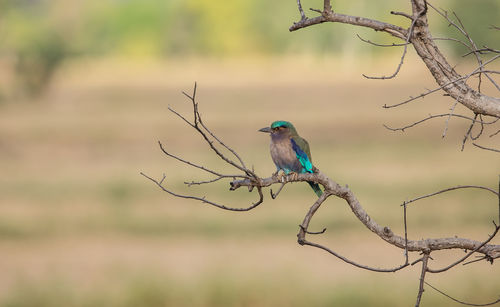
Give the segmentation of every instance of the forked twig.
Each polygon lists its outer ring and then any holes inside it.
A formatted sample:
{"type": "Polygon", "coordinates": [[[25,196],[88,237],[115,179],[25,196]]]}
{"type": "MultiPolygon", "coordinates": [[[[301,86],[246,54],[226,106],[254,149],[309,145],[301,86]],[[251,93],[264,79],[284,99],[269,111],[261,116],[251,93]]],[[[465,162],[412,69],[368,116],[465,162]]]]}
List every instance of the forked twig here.
{"type": "Polygon", "coordinates": [[[378,79],[380,80],[391,79],[397,76],[403,64],[405,57],[407,53],[408,46],[410,43],[417,20],[421,17],[426,14],[427,10],[427,2],[425,1],[424,0],[425,6],[417,15],[412,17],[412,22],[408,30],[408,32],[405,43],[403,44],[404,48],[403,52],[401,56],[400,61],[396,69],[391,75],[387,76],[375,77],[377,76],[370,76],[363,74],[362,74],[364,78],[371,79],[378,79]]]}
{"type": "Polygon", "coordinates": [[[213,152],[228,164],[243,172],[240,174],[224,174],[205,167],[184,159],[167,151],[161,142],[158,142],[161,151],[166,155],[182,163],[211,174],[215,176],[212,180],[184,182],[189,186],[195,185],[210,184],[218,181],[222,179],[231,179],[236,180],[237,178],[249,180],[253,183],[253,187],[256,187],[259,195],[259,199],[248,207],[240,208],[235,208],[220,204],[206,199],[206,196],[201,197],[190,195],[185,195],[174,192],[163,185],[167,175],[163,175],[162,179],[158,180],[151,177],[142,172],[140,174],[156,184],[165,192],[176,197],[196,200],[225,210],[236,211],[248,211],[260,205],[263,201],[262,187],[260,183],[261,179],[255,174],[253,170],[248,169],[238,154],[232,149],[220,140],[216,135],[212,133],[204,123],[198,109],[198,105],[196,101],[197,84],[195,83],[192,95],[182,92],[192,103],[193,111],[193,122],[189,121],[186,117],[173,109],[169,105],[168,109],[174,114],[181,119],[200,134],[213,152]],[[240,165],[230,159],[214,145],[214,140],[224,147],[230,152],[239,160],[240,165]]]}
{"type": "Polygon", "coordinates": [[[200,197],[189,195],[183,195],[172,191],[164,187],[163,182],[166,177],[164,174],[162,179],[159,181],[149,176],[142,172],[140,174],[156,184],[159,188],[171,195],[180,198],[196,200],[213,206],[224,210],[242,212],[248,211],[253,209],[258,206],[263,202],[263,197],[262,190],[258,185],[257,188],[259,194],[259,198],[257,202],[253,203],[248,207],[242,208],[235,208],[226,206],[206,199],[206,197],[200,197]]]}
{"type": "MultiPolygon", "coordinates": [[[[473,254],[477,252],[482,247],[487,244],[495,237],[498,232],[500,228],[500,226],[496,225],[494,221],[493,223],[495,225],[495,229],[494,232],[490,235],[489,235],[487,240],[486,240],[482,243],[476,248],[467,253],[466,255],[454,262],[447,266],[440,269],[432,269],[428,268],[427,271],[431,273],[440,273],[446,271],[459,264],[464,262],[467,259],[473,254]]],[[[488,258],[483,258],[486,259],[488,258]]]]}

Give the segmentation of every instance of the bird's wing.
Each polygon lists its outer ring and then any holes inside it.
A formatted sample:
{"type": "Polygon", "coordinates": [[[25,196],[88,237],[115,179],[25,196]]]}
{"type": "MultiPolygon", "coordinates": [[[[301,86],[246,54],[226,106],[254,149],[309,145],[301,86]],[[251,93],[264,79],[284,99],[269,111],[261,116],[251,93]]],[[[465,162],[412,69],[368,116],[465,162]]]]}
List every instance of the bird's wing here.
{"type": "Polygon", "coordinates": [[[291,139],[292,147],[299,161],[306,171],[311,173],[313,172],[313,168],[311,160],[310,150],[307,141],[300,137],[292,137],[291,139]]]}

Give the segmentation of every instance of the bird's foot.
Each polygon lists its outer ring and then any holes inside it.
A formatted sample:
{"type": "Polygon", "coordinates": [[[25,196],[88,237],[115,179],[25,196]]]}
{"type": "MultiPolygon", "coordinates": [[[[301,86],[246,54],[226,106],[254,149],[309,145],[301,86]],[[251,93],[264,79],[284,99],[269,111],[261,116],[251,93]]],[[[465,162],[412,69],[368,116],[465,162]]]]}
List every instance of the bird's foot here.
{"type": "Polygon", "coordinates": [[[287,176],[286,180],[289,181],[296,181],[298,178],[298,173],[294,172],[289,172],[291,173],[287,174],[287,176]]]}
{"type": "Polygon", "coordinates": [[[284,183],[286,179],[286,175],[284,171],[280,169],[274,173],[273,172],[272,178],[278,180],[280,182],[284,183]]]}

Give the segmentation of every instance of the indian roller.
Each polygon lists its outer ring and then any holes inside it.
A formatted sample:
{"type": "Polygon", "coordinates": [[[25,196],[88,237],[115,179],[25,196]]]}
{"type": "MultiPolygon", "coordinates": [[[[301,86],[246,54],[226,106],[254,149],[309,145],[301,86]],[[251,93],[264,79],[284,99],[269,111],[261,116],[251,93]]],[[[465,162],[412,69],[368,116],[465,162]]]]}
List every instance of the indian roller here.
{"type": "MultiPolygon", "coordinates": [[[[277,174],[281,169],[286,175],[296,173],[313,173],[313,168],[309,145],[305,139],[299,136],[296,129],[290,122],[284,121],[274,121],[270,127],[266,127],[259,130],[261,132],[269,133],[271,137],[270,147],[270,151],[272,159],[277,168],[277,174]]],[[[322,191],[317,183],[307,181],[308,183],[314,191],[318,197],[322,195],[322,191]]]]}

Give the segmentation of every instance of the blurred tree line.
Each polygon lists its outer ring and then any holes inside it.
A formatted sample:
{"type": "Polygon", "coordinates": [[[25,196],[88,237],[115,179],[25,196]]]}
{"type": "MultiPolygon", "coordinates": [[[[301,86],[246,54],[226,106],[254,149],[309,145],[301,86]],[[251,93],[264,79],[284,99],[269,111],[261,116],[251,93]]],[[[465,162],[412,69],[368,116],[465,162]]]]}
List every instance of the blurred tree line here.
{"type": "MultiPolygon", "coordinates": [[[[29,94],[37,94],[42,92],[59,66],[68,58],[112,56],[166,57],[207,56],[216,57],[312,53],[319,56],[344,54],[359,55],[387,52],[386,48],[375,48],[360,42],[348,26],[327,24],[311,29],[306,29],[288,35],[288,26],[300,17],[296,7],[296,1],[243,0],[223,1],[199,0],[0,0],[0,54],[2,62],[10,63],[20,83],[29,94]]],[[[498,49],[500,32],[488,28],[500,21],[500,0],[443,0],[435,5],[458,14],[479,47],[485,44],[498,49]]],[[[409,2],[398,0],[378,1],[334,1],[334,9],[349,14],[371,17],[399,24],[405,24],[409,21],[389,14],[390,10],[409,11],[409,2]]],[[[442,18],[434,17],[433,30],[436,36],[461,37],[442,18]]],[[[393,42],[391,38],[365,29],[355,29],[356,33],[367,39],[383,43],[393,42]]],[[[304,8],[321,7],[322,0],[302,0],[304,8]]],[[[464,47],[459,44],[447,42],[456,54],[466,53],[464,47]]]]}

